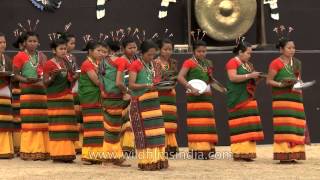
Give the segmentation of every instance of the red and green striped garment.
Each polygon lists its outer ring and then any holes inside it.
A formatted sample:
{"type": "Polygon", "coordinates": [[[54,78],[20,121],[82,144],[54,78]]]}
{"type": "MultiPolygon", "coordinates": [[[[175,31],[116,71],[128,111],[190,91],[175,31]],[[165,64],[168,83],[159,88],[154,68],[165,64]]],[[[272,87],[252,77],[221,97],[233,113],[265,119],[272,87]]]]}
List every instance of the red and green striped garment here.
{"type": "MultiPolygon", "coordinates": [[[[261,122],[258,110],[257,103],[254,99],[254,80],[248,80],[241,82],[235,83],[228,80],[227,87],[228,90],[227,95],[227,101],[229,116],[229,123],[231,138],[231,143],[238,143],[248,141],[256,141],[264,139],[261,122]]],[[[237,70],[237,74],[240,75],[251,73],[248,70],[244,69],[238,61],[234,58],[227,63],[226,68],[228,70],[233,69],[237,70]]]]}
{"type": "MultiPolygon", "coordinates": [[[[306,126],[305,116],[303,103],[302,92],[292,90],[292,87],[286,87],[282,88],[272,87],[273,103],[272,105],[273,109],[273,114],[274,136],[274,141],[277,143],[287,142],[294,145],[294,144],[303,145],[305,137],[304,134],[304,130],[306,126]]],[[[276,81],[280,81],[286,78],[296,78],[300,76],[301,68],[300,61],[293,58],[294,64],[293,68],[285,67],[281,60],[278,58],[271,63],[270,68],[276,70],[277,73],[274,79],[276,81]]]]}
{"type": "MultiPolygon", "coordinates": [[[[0,88],[3,93],[0,97],[0,132],[6,132],[15,130],[13,121],[12,110],[10,91],[10,77],[0,77],[0,88]]],[[[0,65],[2,70],[7,71],[11,71],[12,67],[11,66],[11,62],[10,58],[3,54],[0,54],[0,65]]]]}
{"type": "Polygon", "coordinates": [[[14,82],[14,83],[11,84],[12,90],[12,113],[13,117],[14,131],[19,132],[20,132],[21,128],[20,108],[20,97],[21,91],[19,87],[19,83],[14,82]]]}
{"type": "MultiPolygon", "coordinates": [[[[0,132],[4,132],[13,131],[14,129],[13,118],[12,114],[11,97],[9,96],[0,96],[0,132]]],[[[8,87],[8,81],[5,79],[1,78],[0,81],[0,89],[6,88],[9,92],[10,90],[8,87]]]]}
{"type": "MultiPolygon", "coordinates": [[[[161,107],[161,109],[163,113],[164,120],[166,133],[176,133],[177,129],[177,117],[176,98],[176,94],[175,89],[172,89],[168,90],[159,90],[159,96],[161,107]]],[[[172,59],[169,60],[169,64],[166,70],[162,65],[160,59],[157,59],[153,61],[153,62],[155,70],[155,77],[156,81],[166,81],[170,80],[170,76],[171,77],[177,76],[177,73],[176,60],[172,59]]]]}
{"type": "MultiPolygon", "coordinates": [[[[77,141],[79,137],[78,132],[77,122],[75,117],[75,113],[73,100],[73,96],[71,92],[71,84],[68,80],[67,76],[67,72],[61,72],[55,76],[53,82],[47,87],[48,107],[49,134],[49,139],[52,141],[57,141],[61,140],[65,141],[68,140],[73,141],[77,141]]],[[[51,71],[58,69],[57,65],[52,61],[54,60],[50,60],[45,63],[44,73],[49,75],[51,71]]],[[[60,67],[65,67],[62,63],[60,67]]]]}
{"type": "MultiPolygon", "coordinates": [[[[130,115],[132,124],[132,128],[135,136],[135,142],[137,150],[138,149],[161,147],[165,147],[165,133],[164,122],[160,105],[159,96],[157,91],[151,91],[147,89],[142,89],[138,90],[132,90],[132,97],[130,115]]],[[[137,72],[136,84],[151,84],[153,81],[153,74],[146,69],[140,60],[135,60],[130,67],[130,71],[137,72]]],[[[146,66],[150,66],[152,64],[146,64],[146,66]]]]}
{"type": "Polygon", "coordinates": [[[77,125],[78,123],[79,132],[83,132],[83,126],[82,128],[83,120],[82,113],[80,103],[79,97],[78,93],[73,93],[74,107],[76,115],[77,125]]]}
{"type": "Polygon", "coordinates": [[[170,90],[160,90],[159,93],[159,98],[163,115],[165,125],[165,129],[166,133],[176,133],[177,131],[177,117],[176,98],[176,94],[174,89],[170,90]]]}
{"type": "MultiPolygon", "coordinates": [[[[20,107],[21,127],[22,131],[47,131],[48,129],[47,101],[47,95],[46,88],[42,85],[37,85],[25,83],[20,83],[21,94],[20,99],[20,107]]],[[[13,65],[16,69],[20,69],[23,77],[30,78],[37,78],[41,76],[44,63],[46,60],[45,56],[41,53],[36,54],[34,58],[38,61],[37,66],[32,65],[28,55],[24,52],[19,52],[15,57],[13,61],[13,65]]]]}
{"type": "MultiPolygon", "coordinates": [[[[188,137],[188,142],[208,142],[213,144],[217,143],[218,139],[216,131],[216,125],[214,117],[214,107],[212,103],[212,92],[207,92],[198,96],[194,96],[187,92],[187,115],[188,137]]],[[[187,82],[193,79],[199,79],[209,83],[209,73],[212,73],[212,66],[208,60],[203,60],[202,65],[204,69],[200,68],[193,60],[189,59],[184,62],[183,67],[189,68],[186,78],[187,82]]]]}
{"type": "MultiPolygon", "coordinates": [[[[113,60],[109,58],[98,64],[103,67],[104,72],[102,72],[103,77],[102,78],[104,89],[103,105],[104,109],[103,113],[104,117],[104,128],[105,126],[104,140],[105,142],[114,144],[120,142],[120,138],[121,128],[123,124],[122,119],[122,112],[124,108],[125,103],[123,99],[122,100],[123,95],[119,88],[116,85],[116,77],[118,71],[123,72],[127,67],[127,60],[120,58],[113,60]]],[[[124,72],[122,77],[124,80],[124,72]]]]}
{"type": "Polygon", "coordinates": [[[84,135],[83,140],[83,147],[102,147],[103,145],[104,133],[103,118],[101,104],[101,97],[100,88],[92,82],[86,72],[92,71],[96,71],[94,65],[88,60],[83,62],[81,69],[81,73],[79,81],[79,98],[82,110],[83,118],[84,135]]]}
{"type": "MultiPolygon", "coordinates": [[[[66,54],[65,59],[64,58],[67,67],[70,71],[68,72],[68,76],[69,80],[74,82],[71,84],[71,88],[73,88],[73,86],[75,86],[77,81],[75,81],[74,81],[73,77],[75,75],[74,72],[76,72],[79,68],[78,64],[77,66],[77,61],[76,57],[72,54],[71,53],[67,55],[66,54]]],[[[80,132],[83,132],[82,124],[83,122],[81,110],[80,105],[79,97],[77,92],[74,92],[73,94],[74,106],[76,114],[77,124],[78,122],[78,127],[80,132]]]]}

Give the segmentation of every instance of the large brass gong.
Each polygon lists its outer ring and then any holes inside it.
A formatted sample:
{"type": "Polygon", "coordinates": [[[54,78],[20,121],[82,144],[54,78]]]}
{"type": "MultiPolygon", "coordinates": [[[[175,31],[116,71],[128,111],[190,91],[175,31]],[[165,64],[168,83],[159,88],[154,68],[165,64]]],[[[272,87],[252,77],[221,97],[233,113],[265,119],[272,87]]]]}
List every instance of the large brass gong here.
{"type": "Polygon", "coordinates": [[[195,0],[195,13],[197,21],[201,29],[207,32],[208,36],[214,39],[221,41],[229,41],[233,40],[242,35],[246,33],[252,25],[256,16],[257,6],[256,0],[195,0]]]}

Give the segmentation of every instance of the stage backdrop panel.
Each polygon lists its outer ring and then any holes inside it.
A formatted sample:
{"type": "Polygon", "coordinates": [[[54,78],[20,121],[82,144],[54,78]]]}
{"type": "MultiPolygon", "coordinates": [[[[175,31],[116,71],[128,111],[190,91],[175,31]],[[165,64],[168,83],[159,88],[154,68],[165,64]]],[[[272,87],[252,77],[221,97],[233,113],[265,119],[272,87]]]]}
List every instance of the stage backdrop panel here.
{"type": "MultiPolygon", "coordinates": [[[[100,20],[96,20],[96,0],[63,0],[61,8],[55,11],[55,13],[42,12],[35,8],[29,0],[0,0],[0,32],[7,34],[9,43],[9,49],[12,49],[11,44],[13,37],[13,30],[17,28],[17,22],[25,22],[29,18],[34,20],[38,18],[41,20],[38,28],[41,40],[41,49],[49,49],[48,37],[47,34],[56,31],[61,31],[66,23],[70,21],[74,24],[70,31],[79,37],[87,33],[91,33],[96,36],[101,32],[105,32],[120,28],[129,27],[138,27],[147,30],[149,36],[155,32],[160,32],[167,28],[175,35],[174,41],[180,43],[187,43],[187,15],[186,10],[187,0],[177,0],[177,3],[171,3],[168,9],[168,16],[162,20],[158,19],[158,11],[160,7],[161,0],[111,0],[106,2],[106,16],[100,20]]],[[[297,31],[291,34],[301,49],[319,49],[317,34],[320,32],[320,25],[317,23],[320,18],[320,0],[282,0],[278,2],[280,14],[280,23],[293,26],[297,31]]],[[[265,6],[267,37],[269,43],[274,42],[276,37],[272,30],[279,23],[270,19],[269,14],[269,6],[265,6]]],[[[254,24],[246,35],[248,40],[253,43],[256,41],[256,25],[254,24]]],[[[82,38],[78,38],[79,43],[77,47],[79,49],[83,48],[83,43],[82,38]]],[[[196,22],[193,18],[193,27],[196,28],[196,22]]],[[[220,44],[211,44],[216,46],[220,44]]]]}

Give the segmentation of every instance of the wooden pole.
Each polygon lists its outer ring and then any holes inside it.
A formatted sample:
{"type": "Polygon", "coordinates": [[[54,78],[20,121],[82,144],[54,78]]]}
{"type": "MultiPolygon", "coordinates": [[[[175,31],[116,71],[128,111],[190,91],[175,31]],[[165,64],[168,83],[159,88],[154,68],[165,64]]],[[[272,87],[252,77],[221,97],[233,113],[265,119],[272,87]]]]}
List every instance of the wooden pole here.
{"type": "Polygon", "coordinates": [[[192,4],[191,0],[187,0],[187,27],[188,35],[187,33],[188,41],[188,48],[190,52],[191,50],[192,45],[191,38],[191,34],[190,36],[192,29],[191,31],[192,25],[192,12],[191,14],[192,10],[192,4]]]}

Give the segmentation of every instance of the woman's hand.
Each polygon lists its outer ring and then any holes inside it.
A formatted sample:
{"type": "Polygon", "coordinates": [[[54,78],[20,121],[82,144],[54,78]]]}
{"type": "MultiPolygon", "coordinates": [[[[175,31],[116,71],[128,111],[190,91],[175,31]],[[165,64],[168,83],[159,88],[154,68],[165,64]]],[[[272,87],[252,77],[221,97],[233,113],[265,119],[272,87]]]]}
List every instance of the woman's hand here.
{"type": "Polygon", "coordinates": [[[258,79],[261,73],[259,72],[253,72],[249,74],[248,73],[248,78],[251,79],[258,79]]]}
{"type": "Polygon", "coordinates": [[[124,94],[122,99],[125,101],[129,101],[131,99],[131,95],[127,93],[125,94],[124,94]]]}
{"type": "Polygon", "coordinates": [[[188,88],[188,89],[190,93],[196,96],[199,96],[200,95],[199,90],[191,86],[188,88]]]}
{"type": "Polygon", "coordinates": [[[156,88],[157,87],[152,84],[146,84],[146,88],[148,88],[150,90],[155,90],[156,88]]]}

